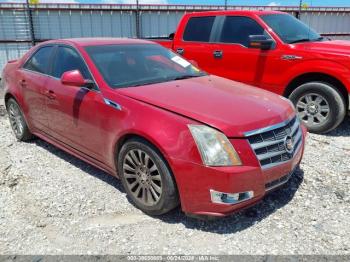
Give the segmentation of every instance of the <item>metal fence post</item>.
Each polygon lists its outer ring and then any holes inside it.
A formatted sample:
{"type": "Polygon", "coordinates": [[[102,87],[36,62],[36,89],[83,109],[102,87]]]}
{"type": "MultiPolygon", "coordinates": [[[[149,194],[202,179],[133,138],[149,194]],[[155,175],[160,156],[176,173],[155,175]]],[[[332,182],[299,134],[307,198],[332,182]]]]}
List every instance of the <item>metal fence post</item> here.
{"type": "Polygon", "coordinates": [[[31,43],[33,47],[36,43],[35,38],[34,26],[33,22],[32,11],[30,7],[29,0],[26,0],[26,7],[28,18],[30,34],[31,42],[31,43]]]}
{"type": "Polygon", "coordinates": [[[139,38],[141,37],[140,20],[140,15],[139,10],[140,12],[139,5],[139,0],[136,0],[136,9],[135,13],[136,19],[136,37],[139,38]]]}

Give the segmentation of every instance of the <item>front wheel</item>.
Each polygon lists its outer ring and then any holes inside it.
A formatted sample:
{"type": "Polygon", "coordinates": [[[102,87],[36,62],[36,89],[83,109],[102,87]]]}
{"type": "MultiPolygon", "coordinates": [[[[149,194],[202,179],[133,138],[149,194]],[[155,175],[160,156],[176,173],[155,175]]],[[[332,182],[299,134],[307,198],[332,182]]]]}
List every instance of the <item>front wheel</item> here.
{"type": "Polygon", "coordinates": [[[326,133],[337,127],[344,119],[346,112],[346,107],[344,99],[340,93],[330,84],[321,82],[309,82],[297,87],[291,94],[289,98],[295,106],[299,118],[303,121],[310,132],[317,133],[326,133]]]}
{"type": "Polygon", "coordinates": [[[165,213],[176,207],[179,203],[176,185],[170,170],[160,152],[151,144],[141,139],[130,139],[122,147],[118,156],[118,173],[122,181],[124,187],[128,195],[136,206],[144,212],[150,215],[160,215],[165,213]]]}

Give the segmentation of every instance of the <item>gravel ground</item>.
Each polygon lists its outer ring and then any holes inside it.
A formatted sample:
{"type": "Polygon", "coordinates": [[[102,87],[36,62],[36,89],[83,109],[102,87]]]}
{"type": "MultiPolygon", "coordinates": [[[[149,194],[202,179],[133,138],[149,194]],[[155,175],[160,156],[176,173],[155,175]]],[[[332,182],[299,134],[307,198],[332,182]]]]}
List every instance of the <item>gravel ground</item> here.
{"type": "Polygon", "coordinates": [[[0,104],[0,254],[192,254],[350,254],[350,199],[349,195],[350,181],[350,121],[349,117],[338,129],[327,136],[309,134],[305,155],[300,168],[287,185],[269,195],[260,203],[254,207],[226,218],[213,221],[202,221],[186,217],[178,208],[167,215],[155,218],[145,215],[129,203],[121,184],[118,180],[39,139],[26,143],[16,141],[11,131],[9,123],[2,104],[0,104]]]}

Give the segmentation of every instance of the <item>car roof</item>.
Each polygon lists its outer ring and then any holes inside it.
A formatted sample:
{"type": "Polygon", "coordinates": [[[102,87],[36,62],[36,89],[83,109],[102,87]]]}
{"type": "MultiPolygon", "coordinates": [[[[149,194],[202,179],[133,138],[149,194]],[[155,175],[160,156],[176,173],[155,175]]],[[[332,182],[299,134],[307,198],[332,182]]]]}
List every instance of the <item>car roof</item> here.
{"type": "Polygon", "coordinates": [[[76,38],[62,39],[50,40],[43,43],[48,44],[69,44],[77,46],[88,46],[105,45],[126,44],[154,44],[156,43],[150,41],[138,39],[126,38],[109,38],[97,37],[95,38],[76,38]]]}
{"type": "Polygon", "coordinates": [[[227,10],[215,11],[195,12],[189,13],[186,15],[191,16],[201,16],[220,15],[241,15],[245,16],[254,15],[258,15],[277,14],[287,14],[287,13],[279,11],[267,10],[262,10],[256,9],[258,10],[227,10]]]}

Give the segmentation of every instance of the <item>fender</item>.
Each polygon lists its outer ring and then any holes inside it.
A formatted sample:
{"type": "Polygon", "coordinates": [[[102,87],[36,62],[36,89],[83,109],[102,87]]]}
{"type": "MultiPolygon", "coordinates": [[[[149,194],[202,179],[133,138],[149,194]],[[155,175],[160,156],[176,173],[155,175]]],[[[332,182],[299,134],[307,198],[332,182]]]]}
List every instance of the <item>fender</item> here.
{"type": "Polygon", "coordinates": [[[314,60],[309,60],[298,63],[293,66],[288,70],[283,78],[283,84],[286,88],[289,83],[299,76],[310,73],[318,73],[328,75],[340,81],[345,86],[350,94],[350,69],[339,63],[332,61],[324,59],[320,60],[321,59],[312,59],[314,60]]]}

